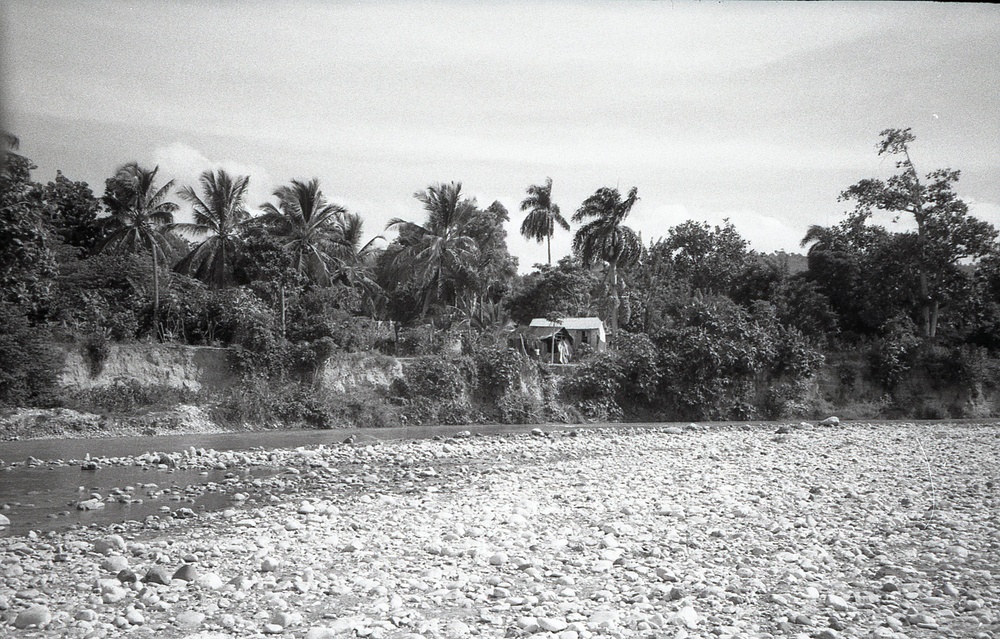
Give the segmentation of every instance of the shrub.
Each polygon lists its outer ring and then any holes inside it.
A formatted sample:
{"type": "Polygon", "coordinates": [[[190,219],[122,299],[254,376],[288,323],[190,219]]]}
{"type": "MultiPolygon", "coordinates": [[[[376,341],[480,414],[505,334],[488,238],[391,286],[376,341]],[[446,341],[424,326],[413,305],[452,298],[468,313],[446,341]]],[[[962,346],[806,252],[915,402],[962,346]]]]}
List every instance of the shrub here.
{"type": "Polygon", "coordinates": [[[55,402],[58,396],[56,381],[63,364],[62,357],[51,345],[51,337],[45,328],[30,325],[22,307],[0,301],[0,371],[0,405],[15,406],[48,406],[55,402]]]}
{"type": "Polygon", "coordinates": [[[564,391],[572,403],[588,418],[604,421],[621,419],[624,414],[616,399],[624,378],[624,370],[619,357],[613,352],[605,352],[579,366],[573,375],[567,379],[563,386],[564,391]]]}
{"type": "Polygon", "coordinates": [[[886,326],[885,335],[875,341],[871,348],[869,357],[872,375],[885,389],[892,390],[898,386],[905,376],[913,368],[915,351],[919,345],[919,341],[915,335],[916,328],[912,321],[907,316],[899,316],[890,321],[886,326]]]}
{"type": "Polygon", "coordinates": [[[72,392],[66,402],[67,406],[81,411],[109,415],[135,415],[158,409],[165,409],[180,403],[194,403],[198,398],[198,392],[170,386],[144,385],[135,380],[129,380],[112,385],[72,392]]]}
{"type": "Polygon", "coordinates": [[[461,424],[472,421],[473,417],[468,397],[470,388],[475,387],[475,367],[468,359],[448,359],[438,356],[424,356],[416,358],[403,367],[404,377],[393,382],[390,393],[401,408],[403,421],[417,423],[461,424]]]}
{"type": "Polygon", "coordinates": [[[417,358],[404,367],[404,375],[407,396],[433,398],[441,401],[456,400],[463,397],[466,386],[462,370],[456,362],[439,356],[425,356],[417,358]]]}
{"type": "Polygon", "coordinates": [[[91,378],[95,378],[100,375],[104,368],[105,363],[111,351],[111,345],[107,335],[103,332],[93,332],[84,337],[81,347],[82,354],[88,367],[91,378]]]}

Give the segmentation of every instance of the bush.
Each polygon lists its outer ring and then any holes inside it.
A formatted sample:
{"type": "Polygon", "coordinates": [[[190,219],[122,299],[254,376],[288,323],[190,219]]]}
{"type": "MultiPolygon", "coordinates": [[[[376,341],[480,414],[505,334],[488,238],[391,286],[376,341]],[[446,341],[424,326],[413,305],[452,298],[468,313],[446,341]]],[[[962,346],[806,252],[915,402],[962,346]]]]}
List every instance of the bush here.
{"type": "Polygon", "coordinates": [[[462,369],[455,361],[438,356],[424,356],[417,358],[404,367],[405,390],[406,396],[412,398],[416,397],[433,398],[442,401],[456,400],[461,398],[465,395],[466,383],[462,369]]]}
{"type": "Polygon", "coordinates": [[[905,376],[912,368],[914,364],[915,354],[920,343],[915,335],[916,327],[908,317],[901,316],[894,319],[887,324],[885,331],[885,335],[875,341],[870,350],[870,366],[873,377],[886,389],[893,390],[899,385],[905,376]]]}
{"type": "Polygon", "coordinates": [[[567,379],[563,386],[564,391],[571,402],[588,418],[600,421],[619,420],[625,415],[616,400],[625,376],[624,369],[620,359],[615,352],[605,352],[580,365],[572,376],[567,379]]]}
{"type": "Polygon", "coordinates": [[[81,347],[82,354],[88,367],[91,378],[95,378],[100,375],[104,368],[105,362],[110,354],[111,348],[110,340],[104,332],[93,332],[84,337],[81,347]]]}
{"type": "Polygon", "coordinates": [[[61,355],[51,344],[51,337],[48,330],[30,324],[23,309],[18,306],[0,301],[0,371],[0,405],[13,406],[50,406],[57,401],[57,378],[63,364],[61,355]]]}
{"type": "Polygon", "coordinates": [[[404,366],[404,377],[393,382],[390,392],[402,411],[401,419],[408,423],[426,423],[457,424],[468,423],[474,419],[469,401],[469,389],[475,386],[475,367],[469,360],[462,358],[453,360],[437,356],[423,356],[415,359],[404,366]]]}
{"type": "Polygon", "coordinates": [[[72,392],[65,403],[68,407],[79,411],[109,415],[137,415],[157,409],[164,409],[183,403],[195,403],[198,399],[198,392],[170,386],[154,386],[144,385],[134,380],[119,382],[108,386],[72,392]]]}

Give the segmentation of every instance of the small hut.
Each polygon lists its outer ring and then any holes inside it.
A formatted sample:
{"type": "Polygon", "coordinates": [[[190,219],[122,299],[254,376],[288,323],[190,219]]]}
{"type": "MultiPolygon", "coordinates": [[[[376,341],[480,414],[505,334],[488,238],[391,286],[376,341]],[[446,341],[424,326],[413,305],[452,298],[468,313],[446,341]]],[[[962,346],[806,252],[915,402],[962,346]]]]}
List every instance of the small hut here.
{"type": "Polygon", "coordinates": [[[511,335],[510,345],[528,355],[550,363],[565,364],[572,360],[574,350],[582,344],[587,344],[595,351],[605,351],[607,345],[603,322],[598,318],[566,318],[554,321],[536,317],[527,327],[520,327],[511,335]]]}

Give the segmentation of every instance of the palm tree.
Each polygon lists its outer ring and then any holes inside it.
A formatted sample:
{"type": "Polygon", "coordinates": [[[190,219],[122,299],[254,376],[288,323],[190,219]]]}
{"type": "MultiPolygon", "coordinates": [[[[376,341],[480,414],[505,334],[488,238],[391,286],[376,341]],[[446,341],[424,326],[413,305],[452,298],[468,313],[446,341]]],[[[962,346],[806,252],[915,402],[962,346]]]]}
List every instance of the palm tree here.
{"type": "Polygon", "coordinates": [[[470,268],[478,252],[476,244],[468,229],[478,211],[475,201],[461,197],[461,183],[431,185],[424,191],[415,193],[414,197],[423,203],[428,215],[427,224],[421,225],[396,218],[390,221],[386,229],[399,231],[399,236],[389,248],[389,271],[399,279],[406,273],[407,279],[415,283],[423,298],[420,318],[425,317],[432,301],[445,302],[446,284],[470,268]]]}
{"type": "Polygon", "coordinates": [[[376,242],[385,238],[379,234],[363,244],[363,219],[356,213],[345,213],[341,219],[341,236],[338,243],[334,246],[334,252],[340,264],[337,278],[347,286],[358,289],[370,304],[373,315],[382,290],[372,276],[374,265],[380,251],[376,246],[376,242]]]}
{"type": "Polygon", "coordinates": [[[611,306],[611,318],[610,342],[616,339],[618,331],[618,314],[620,303],[618,277],[618,268],[630,266],[637,262],[642,252],[641,238],[634,230],[621,224],[638,199],[636,186],[632,188],[623,201],[618,189],[603,187],[585,200],[572,218],[574,222],[588,222],[577,231],[573,240],[573,249],[585,266],[592,266],[598,261],[605,261],[608,266],[606,278],[611,306]]]}
{"type": "Polygon", "coordinates": [[[527,192],[528,196],[520,204],[521,211],[530,211],[523,222],[519,233],[527,239],[533,239],[539,242],[546,241],[548,252],[548,265],[552,265],[551,252],[551,239],[554,234],[556,224],[568,231],[570,227],[569,223],[562,217],[558,205],[551,201],[552,179],[548,177],[544,186],[532,185],[528,187],[527,192]]]}
{"type": "Polygon", "coordinates": [[[103,200],[110,214],[104,223],[107,234],[96,248],[100,252],[109,251],[123,253],[131,253],[147,250],[151,251],[154,289],[154,329],[158,335],[159,317],[159,263],[171,248],[169,241],[172,235],[170,227],[173,221],[173,214],[178,208],[178,204],[165,200],[174,183],[172,179],[157,190],[155,183],[159,167],[149,170],[133,162],[122,166],[116,172],[115,176],[107,181],[103,200]]]}
{"type": "Polygon", "coordinates": [[[331,267],[337,258],[331,252],[335,244],[341,241],[343,232],[342,217],[347,211],[342,206],[327,202],[319,188],[318,179],[307,182],[292,179],[291,184],[279,187],[273,194],[278,200],[278,207],[268,202],[261,206],[264,213],[261,219],[277,237],[285,250],[291,254],[296,268],[319,285],[328,287],[331,283],[331,267]]]}
{"type": "Polygon", "coordinates": [[[234,179],[222,168],[215,172],[208,170],[202,173],[200,180],[203,196],[199,196],[192,187],[184,187],[179,192],[179,196],[193,205],[194,223],[175,223],[170,228],[185,234],[198,237],[209,236],[192,250],[176,265],[175,270],[208,283],[215,288],[225,288],[230,278],[233,264],[242,243],[240,233],[249,216],[245,203],[249,180],[249,176],[238,176],[234,179]]]}

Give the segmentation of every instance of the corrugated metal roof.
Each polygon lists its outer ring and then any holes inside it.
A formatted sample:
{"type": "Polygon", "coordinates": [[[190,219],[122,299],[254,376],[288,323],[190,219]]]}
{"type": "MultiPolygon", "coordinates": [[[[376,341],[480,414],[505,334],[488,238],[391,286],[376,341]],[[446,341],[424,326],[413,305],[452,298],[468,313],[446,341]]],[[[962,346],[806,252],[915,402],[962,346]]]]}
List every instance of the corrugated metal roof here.
{"type": "Polygon", "coordinates": [[[541,328],[562,327],[568,330],[598,330],[601,340],[605,340],[605,331],[602,319],[595,317],[584,317],[580,318],[562,318],[556,322],[552,322],[544,318],[536,318],[531,321],[530,327],[535,328],[541,328]]]}
{"type": "Polygon", "coordinates": [[[581,318],[563,318],[555,322],[552,322],[544,318],[536,318],[531,321],[530,327],[552,327],[561,326],[569,330],[604,330],[603,322],[598,317],[583,317],[581,318]]]}

